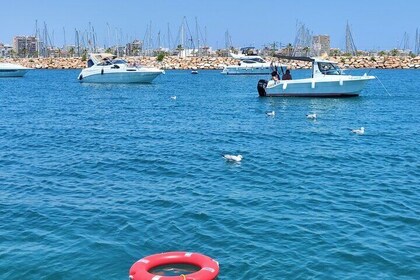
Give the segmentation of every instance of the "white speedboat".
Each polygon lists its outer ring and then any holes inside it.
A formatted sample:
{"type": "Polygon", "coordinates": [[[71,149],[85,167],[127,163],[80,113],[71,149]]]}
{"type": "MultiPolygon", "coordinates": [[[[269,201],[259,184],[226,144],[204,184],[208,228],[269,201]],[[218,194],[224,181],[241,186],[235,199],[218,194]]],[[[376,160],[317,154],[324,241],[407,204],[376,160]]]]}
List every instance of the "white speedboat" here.
{"type": "Polygon", "coordinates": [[[32,68],[28,68],[20,65],[9,63],[0,63],[0,77],[22,77],[32,68]]]}
{"type": "Polygon", "coordinates": [[[272,63],[266,61],[261,57],[256,54],[253,50],[253,48],[241,48],[242,53],[240,54],[229,53],[232,57],[238,60],[238,63],[235,65],[231,65],[225,66],[221,73],[228,75],[267,75],[273,71],[273,67],[272,63]]]}
{"type": "Polygon", "coordinates": [[[125,60],[117,59],[115,55],[104,53],[98,54],[90,54],[87,63],[87,68],[83,69],[78,77],[79,82],[96,83],[151,83],[155,78],[164,73],[164,71],[156,68],[142,67],[134,65],[129,65],[125,60]]]}
{"type": "MultiPolygon", "coordinates": [[[[257,87],[260,96],[285,96],[308,97],[345,97],[358,96],[368,81],[376,78],[373,76],[368,76],[366,73],[361,76],[354,76],[345,74],[338,66],[336,62],[325,60],[319,58],[301,57],[278,56],[279,58],[295,60],[308,61],[312,63],[312,77],[292,80],[259,80],[257,87]]],[[[285,68],[281,68],[281,72],[285,72],[285,68]]]]}

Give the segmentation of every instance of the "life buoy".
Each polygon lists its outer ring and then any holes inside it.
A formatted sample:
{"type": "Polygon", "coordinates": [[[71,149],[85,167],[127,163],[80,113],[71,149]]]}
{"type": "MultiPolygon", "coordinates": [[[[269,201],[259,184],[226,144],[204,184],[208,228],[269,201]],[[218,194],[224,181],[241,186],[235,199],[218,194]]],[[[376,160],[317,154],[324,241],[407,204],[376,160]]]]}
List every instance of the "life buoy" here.
{"type": "Polygon", "coordinates": [[[145,257],[133,264],[129,272],[129,278],[132,280],[212,280],[216,278],[219,272],[219,267],[218,262],[207,256],[198,253],[182,252],[166,252],[145,257]],[[187,264],[200,267],[199,271],[190,274],[177,276],[162,276],[153,274],[149,272],[153,268],[164,265],[169,265],[171,264],[187,264]]]}

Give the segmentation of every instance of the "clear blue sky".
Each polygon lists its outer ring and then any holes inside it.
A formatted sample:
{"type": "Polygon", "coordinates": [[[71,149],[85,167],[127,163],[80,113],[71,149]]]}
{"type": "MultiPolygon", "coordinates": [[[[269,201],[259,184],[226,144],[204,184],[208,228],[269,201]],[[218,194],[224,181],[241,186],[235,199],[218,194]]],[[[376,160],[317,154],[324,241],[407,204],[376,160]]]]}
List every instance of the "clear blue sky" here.
{"type": "Polygon", "coordinates": [[[1,2],[2,29],[0,27],[0,42],[11,44],[14,35],[32,35],[35,31],[35,19],[40,27],[46,22],[51,38],[57,46],[63,45],[65,29],[67,44],[74,44],[75,39],[74,30],[87,30],[90,22],[95,29],[100,45],[106,44],[109,37],[112,44],[115,40],[116,29],[122,35],[124,43],[128,39],[144,39],[147,26],[151,23],[155,41],[157,32],[161,30],[162,40],[166,36],[169,24],[173,40],[176,39],[183,17],[187,18],[190,28],[195,33],[195,20],[196,16],[203,36],[206,28],[208,44],[214,48],[225,47],[225,33],[228,29],[233,43],[237,47],[251,45],[258,47],[275,41],[285,44],[294,42],[297,20],[305,25],[315,34],[327,34],[331,36],[331,46],[345,49],[345,33],[346,21],[349,21],[357,49],[390,49],[398,47],[402,40],[405,32],[409,33],[410,47],[414,46],[416,28],[420,27],[420,0],[408,0],[393,1],[385,0],[320,0],[316,1],[308,0],[271,0],[240,0],[154,0],[150,1],[134,0],[71,0],[67,1],[55,0],[10,0],[1,2]],[[110,29],[112,35],[108,35],[110,29]]]}

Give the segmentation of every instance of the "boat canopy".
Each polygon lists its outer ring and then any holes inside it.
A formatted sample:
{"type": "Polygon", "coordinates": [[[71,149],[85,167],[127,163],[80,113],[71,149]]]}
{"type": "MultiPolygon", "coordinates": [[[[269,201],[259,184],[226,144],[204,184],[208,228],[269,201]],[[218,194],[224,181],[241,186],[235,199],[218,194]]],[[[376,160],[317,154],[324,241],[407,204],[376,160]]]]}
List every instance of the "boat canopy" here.
{"type": "Polygon", "coordinates": [[[281,59],[294,60],[295,60],[313,62],[311,63],[317,62],[328,63],[337,64],[337,62],[326,60],[320,57],[315,57],[291,56],[279,55],[275,55],[273,56],[281,59]]]}
{"type": "Polygon", "coordinates": [[[312,66],[312,78],[318,77],[326,75],[344,75],[344,72],[338,67],[337,62],[326,60],[322,58],[318,57],[299,57],[293,56],[275,55],[275,57],[282,59],[294,60],[311,62],[312,66]]]}
{"type": "Polygon", "coordinates": [[[113,54],[105,53],[99,53],[93,54],[94,53],[90,54],[90,59],[96,64],[102,63],[103,61],[115,59],[117,56],[113,54]]]}
{"type": "Polygon", "coordinates": [[[306,61],[313,62],[315,61],[315,58],[309,57],[302,57],[292,56],[278,55],[276,54],[273,56],[281,59],[294,60],[306,61]]]}

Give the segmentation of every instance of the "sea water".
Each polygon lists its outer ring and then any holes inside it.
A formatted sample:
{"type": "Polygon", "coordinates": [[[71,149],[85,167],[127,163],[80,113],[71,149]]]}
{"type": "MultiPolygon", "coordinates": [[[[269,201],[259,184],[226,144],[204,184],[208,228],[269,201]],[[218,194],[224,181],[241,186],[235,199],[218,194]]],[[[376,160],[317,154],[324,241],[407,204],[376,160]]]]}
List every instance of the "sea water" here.
{"type": "MultiPolygon", "coordinates": [[[[199,75],[191,75],[189,71],[168,71],[150,84],[120,85],[81,84],[77,80],[78,70],[33,70],[23,78],[0,79],[0,279],[127,279],[130,266],[140,258],[160,252],[175,251],[199,252],[217,260],[220,265],[219,279],[420,279],[420,116],[420,70],[372,70],[369,74],[380,78],[369,82],[360,97],[343,99],[287,98],[259,98],[255,85],[265,76],[225,76],[216,71],[199,71],[199,75]],[[222,154],[242,154],[243,160],[239,163],[225,162],[222,154]],[[350,129],[365,127],[365,135],[351,134],[350,129]],[[317,113],[316,121],[305,118],[308,113],[317,113]],[[266,116],[266,111],[275,111],[275,117],[266,116]]],[[[307,70],[291,71],[294,78],[310,75],[307,70]]],[[[354,70],[351,74],[362,74],[370,70],[354,70]]]]}

